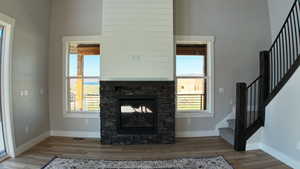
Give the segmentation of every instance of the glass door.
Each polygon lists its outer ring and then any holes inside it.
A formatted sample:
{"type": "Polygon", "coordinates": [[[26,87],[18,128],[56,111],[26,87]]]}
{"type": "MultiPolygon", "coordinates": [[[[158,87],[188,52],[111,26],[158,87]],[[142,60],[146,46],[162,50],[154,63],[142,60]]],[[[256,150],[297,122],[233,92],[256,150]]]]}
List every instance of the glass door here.
{"type": "MultiPolygon", "coordinates": [[[[2,100],[1,95],[2,97],[1,91],[0,89],[0,104],[1,102],[0,107],[0,158],[6,155],[5,141],[4,136],[3,120],[2,105],[2,100]]],[[[2,57],[3,52],[3,48],[4,34],[4,27],[0,25],[0,67],[1,69],[2,65],[1,61],[3,56],[2,57]]],[[[1,74],[0,72],[0,76],[1,78],[1,74]]],[[[0,81],[1,82],[1,79],[0,81]]],[[[1,86],[1,83],[0,84],[1,86]]],[[[2,86],[1,87],[2,89],[2,86]]]]}

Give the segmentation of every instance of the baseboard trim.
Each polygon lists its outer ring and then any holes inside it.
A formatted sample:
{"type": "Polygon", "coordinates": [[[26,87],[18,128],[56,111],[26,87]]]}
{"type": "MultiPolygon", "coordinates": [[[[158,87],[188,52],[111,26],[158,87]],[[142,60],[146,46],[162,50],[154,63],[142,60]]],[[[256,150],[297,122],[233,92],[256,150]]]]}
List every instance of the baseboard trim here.
{"type": "MultiPolygon", "coordinates": [[[[52,130],[50,133],[51,136],[69,137],[80,138],[101,138],[100,133],[101,132],[95,132],[77,131],[68,131],[52,130]]],[[[215,136],[219,136],[219,134],[218,130],[210,130],[208,131],[190,131],[176,132],[176,137],[206,137],[215,136]]]]}
{"type": "Polygon", "coordinates": [[[219,136],[219,131],[217,130],[210,130],[206,131],[188,131],[176,132],[176,137],[204,137],[219,136]]]}
{"type": "Polygon", "coordinates": [[[258,150],[261,149],[261,144],[259,143],[249,143],[251,144],[247,144],[246,147],[246,151],[258,150]]]}
{"type": "Polygon", "coordinates": [[[289,166],[295,169],[300,169],[300,162],[295,160],[294,160],[288,156],[277,150],[267,145],[263,144],[260,145],[260,146],[263,151],[269,154],[275,158],[279,160],[289,166]]]}
{"type": "Polygon", "coordinates": [[[40,135],[35,138],[34,138],[27,142],[17,147],[16,150],[14,157],[15,155],[15,157],[18,156],[23,153],[27,151],[34,146],[38,144],[46,139],[50,136],[50,132],[48,131],[40,135]]]}
{"type": "Polygon", "coordinates": [[[78,131],[64,131],[52,130],[50,133],[51,136],[69,137],[80,138],[100,138],[101,136],[100,137],[100,132],[94,132],[78,131]]]}

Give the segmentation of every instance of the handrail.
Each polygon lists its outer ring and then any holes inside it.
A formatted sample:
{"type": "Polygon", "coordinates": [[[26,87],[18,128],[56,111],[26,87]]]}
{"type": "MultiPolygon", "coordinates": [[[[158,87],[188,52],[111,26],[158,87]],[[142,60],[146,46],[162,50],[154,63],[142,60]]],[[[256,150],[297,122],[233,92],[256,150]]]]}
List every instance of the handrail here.
{"type": "Polygon", "coordinates": [[[251,83],[246,87],[249,89],[251,87],[258,81],[262,78],[262,75],[261,75],[258,77],[251,83]]]}

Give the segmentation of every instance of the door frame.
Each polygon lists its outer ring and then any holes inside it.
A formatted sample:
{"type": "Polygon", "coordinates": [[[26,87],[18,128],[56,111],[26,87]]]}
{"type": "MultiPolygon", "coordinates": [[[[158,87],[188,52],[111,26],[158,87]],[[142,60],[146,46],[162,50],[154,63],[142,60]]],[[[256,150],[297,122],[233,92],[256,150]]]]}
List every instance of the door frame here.
{"type": "Polygon", "coordinates": [[[1,94],[3,119],[4,135],[7,156],[14,158],[16,155],[15,151],[16,149],[14,130],[13,116],[12,107],[12,65],[12,54],[13,38],[15,23],[15,19],[4,14],[0,13],[0,24],[5,27],[4,28],[4,36],[3,41],[1,63],[2,63],[1,70],[1,94]]]}

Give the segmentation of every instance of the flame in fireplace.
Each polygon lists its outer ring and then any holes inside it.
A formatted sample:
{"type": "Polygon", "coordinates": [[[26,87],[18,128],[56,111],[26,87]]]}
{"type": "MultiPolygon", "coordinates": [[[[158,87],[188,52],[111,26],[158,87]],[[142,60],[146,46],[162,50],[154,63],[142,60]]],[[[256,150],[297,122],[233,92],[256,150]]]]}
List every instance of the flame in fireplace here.
{"type": "Polygon", "coordinates": [[[152,110],[150,110],[147,106],[143,106],[143,105],[138,107],[134,107],[129,105],[122,105],[121,108],[121,112],[124,113],[130,114],[135,113],[153,113],[152,110]]]}

